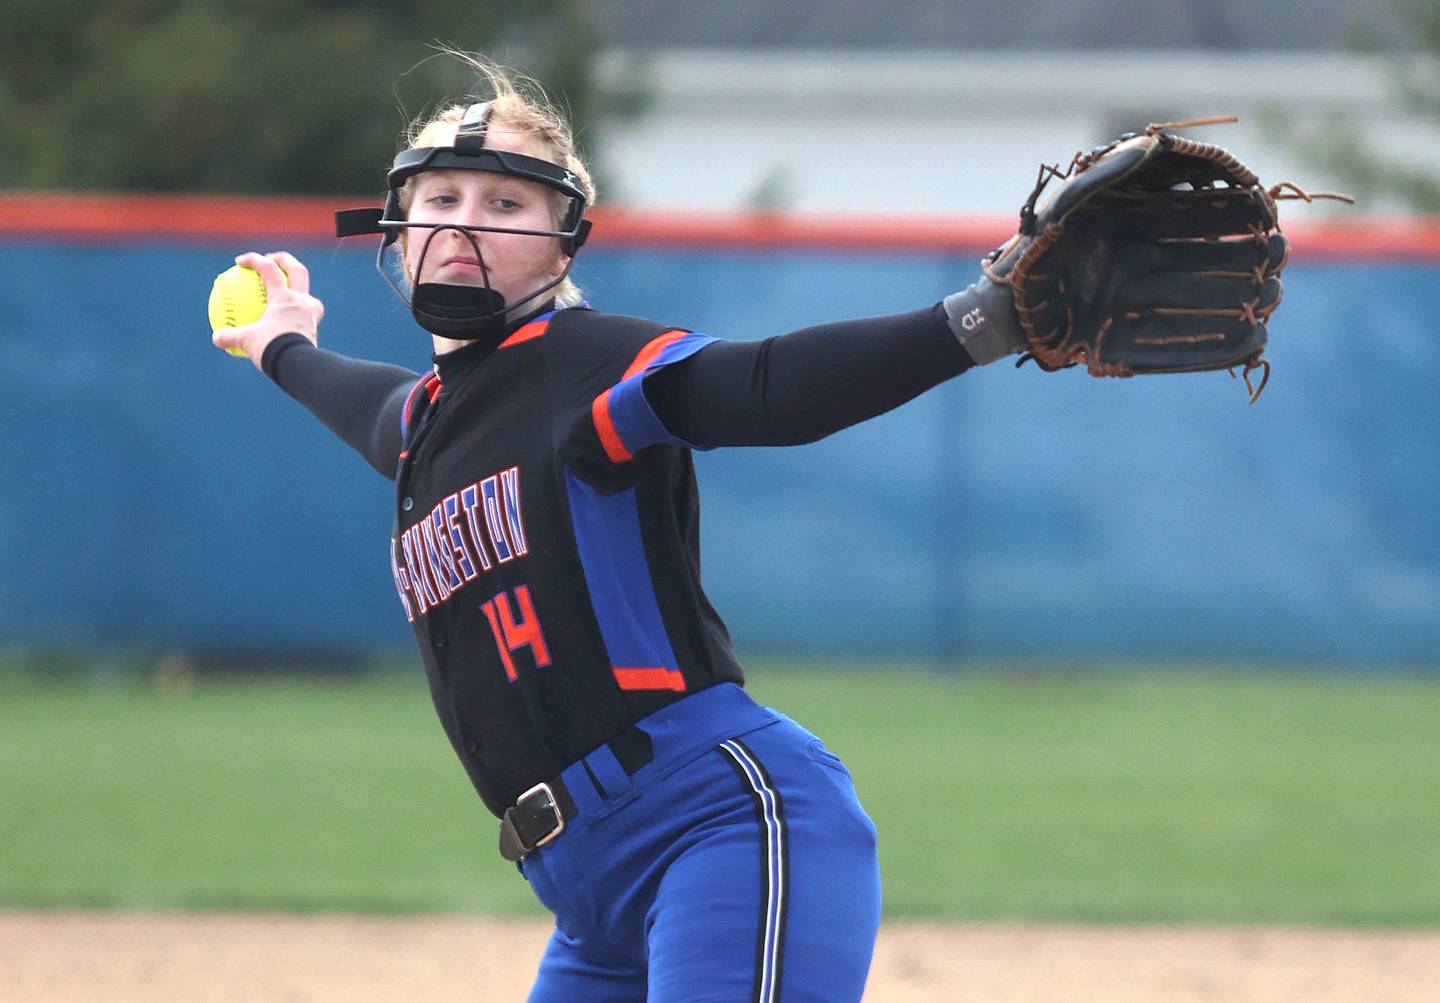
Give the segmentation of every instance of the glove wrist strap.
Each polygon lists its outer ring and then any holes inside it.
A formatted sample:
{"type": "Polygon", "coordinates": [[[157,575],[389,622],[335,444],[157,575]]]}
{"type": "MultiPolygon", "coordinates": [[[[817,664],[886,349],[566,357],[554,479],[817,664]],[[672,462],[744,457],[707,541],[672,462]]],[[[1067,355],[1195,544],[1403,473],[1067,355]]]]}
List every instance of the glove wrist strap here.
{"type": "Polygon", "coordinates": [[[977,365],[984,365],[1028,348],[1028,342],[1021,329],[1010,289],[1005,286],[999,286],[982,276],[976,283],[945,298],[943,304],[951,331],[977,365]]]}

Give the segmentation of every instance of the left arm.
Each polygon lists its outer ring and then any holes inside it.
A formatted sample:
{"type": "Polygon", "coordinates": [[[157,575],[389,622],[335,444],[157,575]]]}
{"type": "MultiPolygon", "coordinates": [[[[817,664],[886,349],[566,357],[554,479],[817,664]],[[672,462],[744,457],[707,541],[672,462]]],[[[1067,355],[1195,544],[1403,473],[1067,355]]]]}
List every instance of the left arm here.
{"type": "Polygon", "coordinates": [[[757,342],[717,342],[676,363],[645,376],[644,394],[664,428],[674,437],[699,448],[733,445],[791,445],[811,442],[892,409],[978,363],[991,361],[1020,348],[1009,290],[982,283],[926,309],[903,314],[820,325],[757,342]],[[1016,335],[1000,329],[1014,323],[1016,335]]]}

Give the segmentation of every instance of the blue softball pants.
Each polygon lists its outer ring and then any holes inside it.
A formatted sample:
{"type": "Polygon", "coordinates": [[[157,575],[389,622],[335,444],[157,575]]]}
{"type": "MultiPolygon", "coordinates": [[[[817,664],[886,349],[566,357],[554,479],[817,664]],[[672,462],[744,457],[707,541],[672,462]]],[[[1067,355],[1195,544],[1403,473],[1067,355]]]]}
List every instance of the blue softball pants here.
{"type": "Polygon", "coordinates": [[[556,920],[529,1003],[779,1003],[859,1001],[863,991],[880,919],[880,882],[874,825],[861,808],[846,766],[813,735],[783,715],[757,704],[735,684],[720,684],[686,697],[637,722],[651,737],[655,758],[630,776],[605,746],[569,767],[562,776],[578,810],[559,837],[524,858],[522,872],[556,920]]]}

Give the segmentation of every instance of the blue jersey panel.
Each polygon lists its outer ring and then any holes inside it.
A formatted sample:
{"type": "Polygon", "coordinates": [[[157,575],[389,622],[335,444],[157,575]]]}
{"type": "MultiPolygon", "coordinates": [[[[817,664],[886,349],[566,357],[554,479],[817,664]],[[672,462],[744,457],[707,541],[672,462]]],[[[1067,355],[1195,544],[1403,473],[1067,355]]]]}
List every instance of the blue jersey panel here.
{"type": "Polygon", "coordinates": [[[649,670],[673,681],[673,688],[684,690],[684,682],[662,620],[644,550],[634,489],[604,495],[566,470],[566,479],[574,534],[591,600],[612,666],[623,689],[631,674],[649,670]]]}

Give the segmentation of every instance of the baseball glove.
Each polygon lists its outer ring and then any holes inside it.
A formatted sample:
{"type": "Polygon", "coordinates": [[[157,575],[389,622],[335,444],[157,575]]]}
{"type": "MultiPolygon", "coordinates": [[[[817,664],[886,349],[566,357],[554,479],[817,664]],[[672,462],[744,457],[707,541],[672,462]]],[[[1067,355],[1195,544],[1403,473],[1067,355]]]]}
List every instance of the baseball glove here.
{"type": "Polygon", "coordinates": [[[1227,116],[1157,124],[1075,157],[1067,169],[1042,165],[1035,188],[1021,210],[1019,233],[983,260],[984,273],[994,284],[1009,287],[1028,346],[1027,355],[1048,371],[1083,363],[1093,376],[1117,376],[1241,368],[1252,404],[1269,378],[1266,323],[1283,297],[1280,277],[1288,255],[1288,242],[1279,229],[1276,202],[1283,199],[1350,198],[1329,193],[1310,194],[1287,182],[1265,188],[1254,173],[1225,149],[1172,134],[1171,129],[1237,120],[1227,116]],[[1063,182],[1040,207],[1036,203],[1052,178],[1063,182]],[[1258,386],[1250,377],[1261,369],[1258,386]]]}

